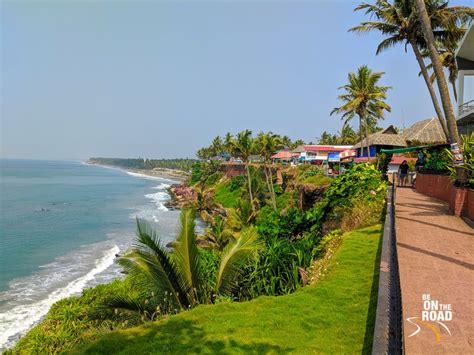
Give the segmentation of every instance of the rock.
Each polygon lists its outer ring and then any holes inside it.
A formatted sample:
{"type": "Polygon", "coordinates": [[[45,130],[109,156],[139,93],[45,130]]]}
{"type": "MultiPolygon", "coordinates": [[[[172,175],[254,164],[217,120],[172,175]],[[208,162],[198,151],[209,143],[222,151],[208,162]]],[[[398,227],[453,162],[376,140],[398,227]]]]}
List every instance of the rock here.
{"type": "Polygon", "coordinates": [[[298,206],[301,211],[305,211],[311,208],[314,204],[322,199],[327,186],[316,186],[309,184],[301,184],[296,186],[298,193],[298,206]]]}

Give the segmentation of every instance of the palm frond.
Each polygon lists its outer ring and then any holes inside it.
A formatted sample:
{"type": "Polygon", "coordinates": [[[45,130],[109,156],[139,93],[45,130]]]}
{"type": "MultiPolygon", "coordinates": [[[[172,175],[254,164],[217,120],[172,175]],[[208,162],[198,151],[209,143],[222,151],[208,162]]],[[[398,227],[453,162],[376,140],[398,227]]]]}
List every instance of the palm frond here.
{"type": "Polygon", "coordinates": [[[218,292],[225,295],[230,295],[237,283],[235,283],[243,268],[261,246],[258,239],[258,233],[253,226],[242,231],[240,237],[225,248],[221,256],[221,260],[219,265],[216,286],[218,292]]]}
{"type": "Polygon", "coordinates": [[[185,291],[188,296],[188,298],[193,304],[198,302],[198,298],[197,291],[199,287],[199,275],[200,271],[199,266],[199,258],[195,232],[195,215],[193,210],[183,210],[181,214],[181,221],[180,232],[176,241],[175,251],[173,255],[173,259],[179,272],[184,280],[185,287],[185,291]]]}

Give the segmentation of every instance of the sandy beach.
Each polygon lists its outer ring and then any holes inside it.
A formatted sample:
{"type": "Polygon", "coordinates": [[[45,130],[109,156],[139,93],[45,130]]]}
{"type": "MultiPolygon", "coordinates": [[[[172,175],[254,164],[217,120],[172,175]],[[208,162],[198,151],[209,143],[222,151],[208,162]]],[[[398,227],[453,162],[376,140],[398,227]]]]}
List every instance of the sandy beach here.
{"type": "Polygon", "coordinates": [[[175,180],[179,182],[183,182],[188,178],[189,174],[183,171],[172,169],[160,168],[156,168],[152,170],[144,169],[132,169],[114,165],[109,165],[94,163],[96,162],[86,161],[85,164],[100,166],[108,168],[118,169],[132,173],[168,179],[175,180]]]}

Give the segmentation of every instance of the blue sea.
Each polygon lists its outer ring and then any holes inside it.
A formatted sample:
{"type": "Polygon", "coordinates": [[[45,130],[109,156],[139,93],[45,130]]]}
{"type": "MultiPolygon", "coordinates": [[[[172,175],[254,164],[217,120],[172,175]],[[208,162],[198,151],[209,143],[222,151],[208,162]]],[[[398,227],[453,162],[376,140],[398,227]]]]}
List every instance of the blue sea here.
{"type": "Polygon", "coordinates": [[[175,239],[179,211],[169,211],[163,204],[170,197],[165,189],[176,181],[71,161],[0,160],[0,349],[11,346],[46,314],[53,303],[67,296],[78,294],[85,288],[109,281],[121,275],[119,267],[114,263],[115,255],[131,248],[135,235],[135,217],[145,219],[153,225],[165,243],[175,239]]]}

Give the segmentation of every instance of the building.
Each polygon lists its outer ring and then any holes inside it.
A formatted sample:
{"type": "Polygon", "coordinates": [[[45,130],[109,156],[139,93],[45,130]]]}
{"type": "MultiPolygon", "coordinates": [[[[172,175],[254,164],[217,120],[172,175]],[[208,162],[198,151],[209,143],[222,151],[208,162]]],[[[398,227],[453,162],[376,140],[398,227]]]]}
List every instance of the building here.
{"type": "Polygon", "coordinates": [[[466,97],[464,88],[465,86],[467,76],[471,76],[471,84],[474,80],[474,33],[473,24],[472,22],[465,35],[461,41],[455,55],[458,68],[458,112],[457,119],[458,129],[460,134],[466,134],[474,131],[474,97],[466,97]]]}
{"type": "Polygon", "coordinates": [[[448,142],[438,118],[434,117],[432,118],[426,119],[415,123],[411,126],[403,131],[400,135],[404,138],[406,142],[406,146],[410,146],[432,144],[444,144],[448,142]]]}
{"type": "Polygon", "coordinates": [[[288,163],[292,162],[298,158],[299,154],[286,150],[282,150],[280,151],[279,151],[271,157],[273,163],[288,163]]]}
{"type": "MultiPolygon", "coordinates": [[[[390,149],[400,147],[406,147],[407,145],[405,138],[400,135],[392,125],[383,130],[369,135],[368,140],[369,149],[371,157],[375,157],[379,153],[381,149],[390,149]]],[[[368,158],[367,147],[367,141],[365,136],[362,141],[355,144],[352,149],[356,150],[357,154],[357,158],[368,158]]]]}
{"type": "MultiPolygon", "coordinates": [[[[434,117],[417,122],[399,134],[393,126],[390,126],[379,132],[369,135],[369,148],[371,157],[375,157],[383,149],[390,149],[421,145],[444,144],[448,141],[447,140],[438,118],[434,117]]],[[[352,147],[357,151],[357,157],[355,162],[367,160],[366,138],[352,147]]]]}
{"type": "Polygon", "coordinates": [[[339,156],[341,152],[345,151],[352,147],[349,145],[301,145],[291,152],[297,155],[297,160],[302,163],[321,163],[330,161],[333,162],[339,161],[339,156]]]}

